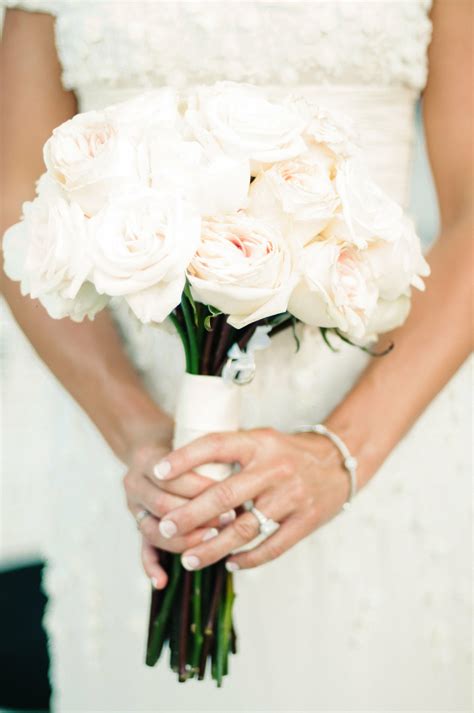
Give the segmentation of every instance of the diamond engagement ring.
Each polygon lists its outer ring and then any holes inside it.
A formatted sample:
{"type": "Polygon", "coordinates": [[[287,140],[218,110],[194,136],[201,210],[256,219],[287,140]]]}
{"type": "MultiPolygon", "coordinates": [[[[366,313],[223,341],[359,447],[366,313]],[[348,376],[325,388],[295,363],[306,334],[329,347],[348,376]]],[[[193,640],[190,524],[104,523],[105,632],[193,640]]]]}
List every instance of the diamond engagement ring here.
{"type": "Polygon", "coordinates": [[[151,514],[149,511],[143,509],[138,512],[135,517],[137,528],[139,531],[141,528],[141,524],[144,519],[151,514]]]}
{"type": "Polygon", "coordinates": [[[258,521],[260,534],[268,536],[272,534],[281,526],[276,522],[272,519],[267,517],[259,510],[254,506],[248,511],[252,512],[258,521]]]}

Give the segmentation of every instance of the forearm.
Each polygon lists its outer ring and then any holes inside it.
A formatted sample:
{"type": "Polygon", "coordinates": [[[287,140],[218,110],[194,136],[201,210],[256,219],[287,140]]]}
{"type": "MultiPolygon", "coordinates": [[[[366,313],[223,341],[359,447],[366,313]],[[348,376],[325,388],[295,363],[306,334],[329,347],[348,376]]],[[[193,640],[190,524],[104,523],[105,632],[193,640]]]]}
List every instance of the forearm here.
{"type": "Polygon", "coordinates": [[[92,321],[87,320],[77,324],[67,319],[53,320],[38,301],[21,295],[17,284],[3,278],[2,291],[19,325],[43,361],[93,421],[120,460],[127,461],[130,451],[141,442],[170,438],[171,422],[168,416],[161,412],[146,391],[132,365],[124,352],[110,314],[105,310],[92,321]]]}
{"type": "Polygon", "coordinates": [[[432,274],[428,279],[426,292],[414,294],[411,314],[405,325],[388,336],[396,347],[386,356],[373,359],[360,379],[345,399],[327,419],[328,426],[341,435],[359,459],[359,485],[365,484],[426,407],[469,355],[471,347],[472,266],[470,247],[472,232],[472,217],[466,215],[446,230],[429,255],[432,274]]]}

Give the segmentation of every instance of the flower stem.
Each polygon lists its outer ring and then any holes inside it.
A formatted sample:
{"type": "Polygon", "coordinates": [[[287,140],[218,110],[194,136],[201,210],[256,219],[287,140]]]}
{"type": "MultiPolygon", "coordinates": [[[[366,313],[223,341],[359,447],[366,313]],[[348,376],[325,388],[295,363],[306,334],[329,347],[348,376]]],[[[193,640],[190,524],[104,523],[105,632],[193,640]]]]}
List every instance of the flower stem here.
{"type": "Polygon", "coordinates": [[[222,686],[222,681],[227,669],[227,661],[231,637],[232,621],[232,609],[235,596],[233,585],[233,578],[231,573],[226,573],[226,592],[219,618],[216,655],[216,678],[218,687],[222,686]]]}
{"type": "Polygon", "coordinates": [[[184,292],[183,293],[181,303],[189,344],[190,355],[189,366],[187,369],[188,373],[195,374],[199,374],[199,356],[198,343],[196,329],[192,312],[188,298],[184,292]]]}
{"type": "Polygon", "coordinates": [[[180,555],[174,555],[173,559],[170,579],[166,588],[160,611],[150,629],[150,636],[146,659],[147,666],[154,666],[160,655],[163,646],[166,627],[167,622],[171,612],[171,608],[182,570],[180,555]]]}
{"type": "Polygon", "coordinates": [[[170,313],[169,318],[175,327],[183,345],[184,350],[185,354],[186,364],[186,370],[189,374],[191,367],[191,355],[189,341],[186,332],[178,318],[175,313],[170,313]]]}
{"type": "Polygon", "coordinates": [[[219,375],[226,360],[228,351],[232,343],[232,336],[235,331],[225,320],[220,329],[219,339],[215,353],[213,363],[213,372],[215,375],[219,375]]]}
{"type": "Polygon", "coordinates": [[[198,671],[200,657],[203,641],[201,608],[202,596],[202,570],[199,570],[194,573],[193,584],[193,595],[192,599],[193,617],[193,621],[191,627],[193,635],[193,642],[192,663],[193,671],[198,671]]]}
{"type": "Polygon", "coordinates": [[[223,586],[224,574],[224,566],[222,562],[217,565],[216,576],[206,626],[204,630],[204,637],[199,670],[199,681],[204,678],[207,660],[212,643],[214,639],[215,623],[223,586]]]}
{"type": "Polygon", "coordinates": [[[188,673],[186,668],[187,658],[188,631],[189,623],[189,615],[190,597],[192,574],[190,571],[185,571],[183,584],[181,605],[180,620],[179,647],[179,681],[182,682],[186,681],[188,677],[188,673]]]}

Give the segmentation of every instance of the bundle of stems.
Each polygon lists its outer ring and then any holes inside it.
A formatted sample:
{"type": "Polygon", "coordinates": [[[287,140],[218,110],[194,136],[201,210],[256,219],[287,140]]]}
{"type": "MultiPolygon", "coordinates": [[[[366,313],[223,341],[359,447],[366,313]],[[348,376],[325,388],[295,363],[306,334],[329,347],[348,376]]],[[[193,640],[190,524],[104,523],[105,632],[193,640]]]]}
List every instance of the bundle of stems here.
{"type": "MultiPolygon", "coordinates": [[[[179,554],[173,554],[159,550],[160,563],[168,574],[168,583],[164,590],[152,589],[146,659],[146,664],[152,667],[156,664],[168,643],[170,655],[170,666],[177,674],[180,682],[196,677],[200,680],[204,679],[209,662],[212,677],[220,688],[229,668],[229,655],[237,652],[237,638],[232,616],[233,605],[235,597],[233,575],[225,570],[225,559],[198,571],[190,572],[183,568],[179,554]]],[[[236,342],[243,350],[259,323],[237,330],[227,323],[227,317],[211,307],[194,302],[187,285],[180,305],[170,316],[183,344],[186,360],[187,373],[219,376],[226,362],[228,349],[236,342]]],[[[272,334],[292,324],[293,320],[287,313],[271,320],[272,334]]]]}

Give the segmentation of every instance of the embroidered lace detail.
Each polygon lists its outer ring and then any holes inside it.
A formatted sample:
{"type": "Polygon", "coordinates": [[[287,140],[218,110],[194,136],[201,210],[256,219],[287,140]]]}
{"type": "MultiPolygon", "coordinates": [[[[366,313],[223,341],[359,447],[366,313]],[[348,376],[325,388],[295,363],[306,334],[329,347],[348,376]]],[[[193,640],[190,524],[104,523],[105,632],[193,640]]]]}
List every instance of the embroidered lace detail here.
{"type": "Polygon", "coordinates": [[[165,84],[181,86],[224,79],[262,84],[294,84],[354,83],[407,86],[418,90],[424,86],[427,72],[426,51],[431,35],[431,25],[428,15],[431,0],[381,0],[374,2],[355,0],[337,2],[326,0],[269,2],[265,0],[212,0],[204,2],[145,0],[100,0],[92,3],[86,0],[6,0],[6,4],[57,14],[56,33],[58,49],[63,68],[63,83],[69,89],[93,84],[142,87],[165,84]]]}

